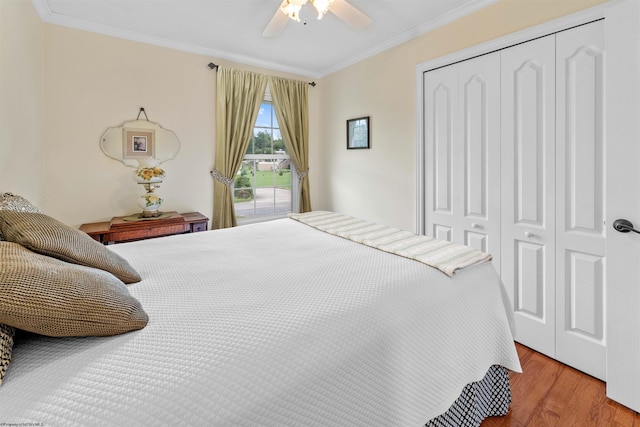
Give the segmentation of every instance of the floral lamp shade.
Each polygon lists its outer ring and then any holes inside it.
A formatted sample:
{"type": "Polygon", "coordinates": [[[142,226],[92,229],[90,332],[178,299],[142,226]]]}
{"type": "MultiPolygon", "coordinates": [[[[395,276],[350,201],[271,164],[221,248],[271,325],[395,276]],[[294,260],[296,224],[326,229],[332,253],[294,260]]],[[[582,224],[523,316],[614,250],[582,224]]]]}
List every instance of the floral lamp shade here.
{"type": "Polygon", "coordinates": [[[134,180],[139,183],[151,183],[162,182],[166,175],[164,170],[156,166],[151,167],[141,167],[135,170],[134,175],[134,180]]]}

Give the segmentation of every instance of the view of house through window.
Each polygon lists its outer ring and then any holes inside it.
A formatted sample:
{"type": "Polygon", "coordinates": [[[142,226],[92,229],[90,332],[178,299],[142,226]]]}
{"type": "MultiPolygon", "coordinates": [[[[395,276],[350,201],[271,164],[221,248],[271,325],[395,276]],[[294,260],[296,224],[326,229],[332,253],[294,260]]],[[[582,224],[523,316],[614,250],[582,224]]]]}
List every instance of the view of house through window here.
{"type": "Polygon", "coordinates": [[[282,139],[272,103],[268,101],[264,101],[261,106],[254,129],[253,135],[239,171],[237,173],[234,184],[234,202],[236,214],[239,219],[266,216],[281,215],[292,211],[292,176],[295,172],[282,139]]]}

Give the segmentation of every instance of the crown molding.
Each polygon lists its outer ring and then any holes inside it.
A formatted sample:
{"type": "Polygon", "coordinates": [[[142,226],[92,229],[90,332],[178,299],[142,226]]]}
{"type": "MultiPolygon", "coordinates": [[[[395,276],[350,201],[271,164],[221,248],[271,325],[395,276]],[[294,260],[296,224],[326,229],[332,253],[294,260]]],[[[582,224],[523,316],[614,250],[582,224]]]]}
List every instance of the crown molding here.
{"type": "Polygon", "coordinates": [[[445,25],[499,1],[500,0],[478,0],[470,2],[432,20],[404,32],[373,47],[348,58],[320,71],[285,66],[277,62],[258,60],[248,56],[235,54],[191,44],[179,42],[106,25],[69,17],[55,13],[51,10],[46,0],[31,0],[42,22],[100,34],[118,38],[182,51],[214,58],[282,72],[294,74],[315,79],[321,78],[413,39],[423,34],[445,25]]]}
{"type": "Polygon", "coordinates": [[[65,16],[52,12],[45,0],[32,0],[35,8],[42,21],[47,23],[95,33],[113,37],[172,49],[214,58],[261,68],[313,78],[320,78],[321,76],[311,70],[288,67],[276,62],[257,60],[249,56],[234,54],[227,52],[153,36],[84,20],[65,16]]]}
{"type": "Polygon", "coordinates": [[[325,76],[383,52],[420,36],[491,5],[501,0],[477,0],[479,1],[470,2],[434,19],[430,20],[425,23],[406,31],[371,48],[351,57],[347,60],[339,62],[325,69],[320,72],[321,76],[325,76]]]}

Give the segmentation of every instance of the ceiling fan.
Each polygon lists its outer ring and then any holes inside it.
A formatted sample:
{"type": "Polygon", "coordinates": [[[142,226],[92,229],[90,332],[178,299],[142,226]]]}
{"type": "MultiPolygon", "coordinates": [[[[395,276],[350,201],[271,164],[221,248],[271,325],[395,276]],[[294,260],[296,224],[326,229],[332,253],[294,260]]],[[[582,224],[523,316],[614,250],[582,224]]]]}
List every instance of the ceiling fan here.
{"type": "MultiPolygon", "coordinates": [[[[321,19],[327,12],[331,12],[343,21],[355,29],[361,30],[367,27],[371,22],[370,18],[345,0],[310,0],[318,12],[318,19],[321,19]]],[[[263,36],[268,37],[275,37],[281,33],[290,19],[300,22],[299,11],[306,4],[308,0],[283,0],[270,21],[263,31],[263,36]]]]}

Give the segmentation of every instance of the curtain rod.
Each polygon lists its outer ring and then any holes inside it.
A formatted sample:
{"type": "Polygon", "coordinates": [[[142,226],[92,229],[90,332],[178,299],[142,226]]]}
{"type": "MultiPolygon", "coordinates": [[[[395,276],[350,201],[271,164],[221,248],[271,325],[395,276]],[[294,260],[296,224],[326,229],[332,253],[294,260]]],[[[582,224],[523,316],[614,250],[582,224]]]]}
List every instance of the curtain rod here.
{"type": "MultiPolygon", "coordinates": [[[[214,62],[210,62],[208,65],[209,68],[215,71],[217,71],[218,67],[219,67],[218,65],[213,63],[214,62]]],[[[307,84],[311,85],[310,86],[314,87],[317,85],[315,81],[313,81],[307,84]]]]}

